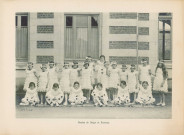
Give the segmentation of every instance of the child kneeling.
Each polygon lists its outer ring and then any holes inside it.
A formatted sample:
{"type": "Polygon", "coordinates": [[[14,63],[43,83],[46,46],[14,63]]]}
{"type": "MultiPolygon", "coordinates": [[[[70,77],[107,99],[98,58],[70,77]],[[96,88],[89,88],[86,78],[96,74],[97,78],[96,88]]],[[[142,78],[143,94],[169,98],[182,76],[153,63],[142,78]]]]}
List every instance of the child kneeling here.
{"type": "Polygon", "coordinates": [[[108,99],[106,91],[103,87],[101,83],[97,83],[97,85],[93,91],[91,95],[93,96],[93,100],[95,104],[95,106],[98,106],[98,104],[101,108],[104,104],[106,107],[108,99]]]}
{"type": "Polygon", "coordinates": [[[155,98],[153,98],[151,89],[150,88],[149,86],[148,88],[148,82],[147,81],[143,81],[142,83],[142,87],[140,87],[140,90],[138,94],[138,99],[137,97],[136,102],[141,104],[142,105],[149,105],[155,102],[155,98]]]}
{"type": "Polygon", "coordinates": [[[54,83],[52,89],[46,93],[46,99],[47,103],[51,106],[57,106],[58,107],[63,101],[64,97],[63,93],[59,88],[59,84],[58,83],[54,83]]]}
{"type": "Polygon", "coordinates": [[[29,88],[28,86],[25,97],[22,99],[20,105],[29,105],[30,104],[34,106],[35,105],[39,103],[39,97],[38,99],[37,89],[34,82],[30,82],[29,84],[29,88]]]}
{"type": "Polygon", "coordinates": [[[118,95],[116,99],[114,100],[114,104],[119,105],[123,104],[128,103],[130,102],[129,91],[127,86],[126,81],[121,81],[120,84],[120,86],[118,86],[118,95]]]}
{"type": "Polygon", "coordinates": [[[83,96],[83,93],[81,88],[79,82],[74,82],[74,84],[72,88],[71,87],[71,91],[69,97],[69,101],[71,104],[72,105],[78,105],[82,104],[86,101],[86,97],[83,96]]]}

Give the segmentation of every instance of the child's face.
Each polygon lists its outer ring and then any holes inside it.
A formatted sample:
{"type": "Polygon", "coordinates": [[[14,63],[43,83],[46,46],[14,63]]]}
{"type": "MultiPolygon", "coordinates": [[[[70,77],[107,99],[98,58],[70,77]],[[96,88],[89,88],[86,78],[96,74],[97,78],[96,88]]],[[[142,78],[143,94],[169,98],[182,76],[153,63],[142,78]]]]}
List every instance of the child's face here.
{"type": "Polygon", "coordinates": [[[53,68],[55,66],[53,65],[55,64],[51,63],[49,65],[50,68],[53,68]]]}
{"type": "Polygon", "coordinates": [[[42,67],[42,71],[45,72],[46,71],[46,67],[42,67]]]}
{"type": "Polygon", "coordinates": [[[30,88],[32,91],[35,87],[32,83],[29,88],[30,88]]]}
{"type": "Polygon", "coordinates": [[[136,70],[134,69],[136,68],[132,67],[130,68],[131,72],[134,72],[136,70]]]}
{"type": "Polygon", "coordinates": [[[159,63],[158,66],[160,69],[162,67],[162,63],[159,63]]]}
{"type": "Polygon", "coordinates": [[[28,67],[28,68],[30,71],[33,67],[33,65],[29,64],[28,67]]]}
{"type": "Polygon", "coordinates": [[[76,89],[80,88],[79,87],[79,84],[75,84],[74,87],[76,89]]]}
{"type": "Polygon", "coordinates": [[[86,60],[89,62],[92,62],[92,59],[91,58],[86,60]]]}
{"type": "Polygon", "coordinates": [[[78,67],[75,63],[73,66],[74,69],[77,69],[78,67]]]}
{"type": "Polygon", "coordinates": [[[102,87],[101,86],[97,86],[97,89],[101,91],[102,89],[102,87]]]}
{"type": "Polygon", "coordinates": [[[123,89],[124,88],[126,87],[127,86],[122,83],[120,83],[120,85],[123,89]]]}
{"type": "Polygon", "coordinates": [[[113,64],[112,67],[114,69],[118,66],[115,64],[113,64]]]}
{"type": "Polygon", "coordinates": [[[57,87],[53,87],[53,90],[56,91],[60,88],[57,87]]]}
{"type": "Polygon", "coordinates": [[[83,66],[87,69],[88,68],[88,64],[86,64],[83,66]]]}
{"type": "Polygon", "coordinates": [[[125,72],[126,71],[126,67],[122,67],[122,71],[125,72]]]}
{"type": "Polygon", "coordinates": [[[69,66],[68,65],[64,65],[64,68],[67,69],[68,69],[69,66]]]}
{"type": "Polygon", "coordinates": [[[147,64],[147,62],[143,62],[143,66],[146,66],[147,64]]]}
{"type": "Polygon", "coordinates": [[[100,60],[101,62],[105,61],[104,57],[101,57],[100,60]]]}
{"type": "Polygon", "coordinates": [[[149,84],[143,83],[142,85],[144,89],[147,89],[148,85],[149,84]]]}

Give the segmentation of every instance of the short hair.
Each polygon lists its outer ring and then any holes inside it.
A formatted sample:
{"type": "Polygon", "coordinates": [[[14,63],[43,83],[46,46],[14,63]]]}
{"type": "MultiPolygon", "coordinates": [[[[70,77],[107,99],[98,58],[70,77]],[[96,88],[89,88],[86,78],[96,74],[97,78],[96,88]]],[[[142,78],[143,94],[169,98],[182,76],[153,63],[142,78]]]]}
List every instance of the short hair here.
{"type": "Polygon", "coordinates": [[[74,82],[74,86],[76,84],[80,85],[78,81],[74,82]]]}
{"type": "Polygon", "coordinates": [[[49,64],[54,64],[54,61],[49,61],[49,64]]]}
{"type": "Polygon", "coordinates": [[[149,85],[147,81],[143,81],[142,83],[142,87],[144,83],[145,84],[149,85]]]}
{"type": "Polygon", "coordinates": [[[97,88],[99,86],[103,87],[102,83],[97,83],[97,88]]]}
{"type": "Polygon", "coordinates": [[[59,84],[58,83],[54,83],[53,86],[53,88],[59,88],[59,84]]]}
{"type": "Polygon", "coordinates": [[[29,85],[29,89],[33,84],[35,88],[36,86],[34,82],[30,82],[29,85]]]}
{"type": "Polygon", "coordinates": [[[135,64],[130,64],[132,65],[130,66],[135,68],[136,67],[135,64]]]}
{"type": "Polygon", "coordinates": [[[104,55],[100,55],[100,59],[101,58],[103,57],[105,60],[105,56],[104,55]]]}
{"type": "Polygon", "coordinates": [[[33,65],[33,62],[29,62],[26,64],[31,65],[29,64],[33,65]]]}
{"type": "Polygon", "coordinates": [[[127,85],[126,82],[127,81],[121,81],[120,84],[127,85]]]}

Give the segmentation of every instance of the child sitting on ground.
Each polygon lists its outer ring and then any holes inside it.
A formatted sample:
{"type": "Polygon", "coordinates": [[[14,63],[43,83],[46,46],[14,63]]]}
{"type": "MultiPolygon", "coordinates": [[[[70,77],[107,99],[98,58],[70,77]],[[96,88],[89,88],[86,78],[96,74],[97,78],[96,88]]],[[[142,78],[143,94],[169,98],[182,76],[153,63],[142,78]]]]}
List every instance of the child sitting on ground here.
{"type": "Polygon", "coordinates": [[[97,83],[97,85],[93,91],[91,95],[93,96],[93,100],[95,104],[95,106],[98,106],[99,104],[100,107],[105,106],[107,106],[107,103],[108,99],[106,91],[103,87],[101,83],[97,83]]]}
{"type": "Polygon", "coordinates": [[[81,88],[79,82],[74,82],[73,88],[72,86],[70,93],[69,100],[69,101],[71,104],[72,105],[77,105],[82,104],[86,101],[86,97],[83,96],[83,93],[81,88]]]}
{"type": "Polygon", "coordinates": [[[39,103],[39,98],[38,97],[37,90],[36,86],[34,82],[30,82],[29,84],[29,88],[28,86],[25,97],[22,99],[20,105],[29,105],[29,104],[33,106],[34,106],[39,103]]]}

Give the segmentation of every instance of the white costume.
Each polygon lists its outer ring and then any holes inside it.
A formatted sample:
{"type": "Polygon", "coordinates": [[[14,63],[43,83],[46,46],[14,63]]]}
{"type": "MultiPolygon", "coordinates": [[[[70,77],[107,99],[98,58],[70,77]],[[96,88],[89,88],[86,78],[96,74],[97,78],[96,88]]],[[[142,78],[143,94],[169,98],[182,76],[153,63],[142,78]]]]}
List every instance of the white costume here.
{"type": "Polygon", "coordinates": [[[52,106],[56,105],[57,106],[62,103],[62,102],[64,98],[63,92],[59,89],[56,91],[53,89],[52,89],[46,93],[46,99],[47,103],[51,105],[52,106]]]}
{"type": "Polygon", "coordinates": [[[101,104],[107,104],[108,99],[106,91],[104,88],[102,90],[98,90],[96,87],[92,92],[91,95],[93,96],[93,100],[96,105],[98,105],[99,104],[100,105],[98,102],[97,100],[99,100],[101,104]]]}
{"type": "Polygon", "coordinates": [[[120,77],[120,81],[126,81],[127,83],[128,77],[128,72],[126,70],[125,72],[121,71],[122,72],[119,72],[120,77]]]}
{"type": "Polygon", "coordinates": [[[65,92],[68,93],[70,92],[70,69],[63,69],[63,71],[61,73],[60,86],[61,90],[65,93],[65,92]]]}
{"type": "Polygon", "coordinates": [[[115,103],[119,104],[124,103],[129,103],[130,102],[129,91],[127,85],[123,90],[123,88],[119,86],[118,89],[118,94],[116,100],[115,98],[115,103]]]}
{"type": "Polygon", "coordinates": [[[76,89],[73,87],[72,86],[69,97],[69,102],[77,104],[83,104],[86,99],[87,98],[83,96],[83,93],[80,87],[77,89],[76,89]]]}
{"type": "Polygon", "coordinates": [[[167,79],[166,79],[164,84],[162,88],[161,85],[161,84],[164,80],[163,76],[163,72],[161,68],[157,68],[156,75],[155,80],[154,78],[153,90],[161,91],[166,92],[168,92],[168,88],[167,79]]]}
{"type": "Polygon", "coordinates": [[[52,67],[54,68],[50,68],[48,69],[49,75],[49,79],[48,88],[49,90],[52,89],[54,83],[58,83],[58,78],[57,71],[56,67],[52,67]]]}
{"type": "Polygon", "coordinates": [[[153,104],[151,103],[155,102],[155,98],[153,98],[151,89],[150,88],[149,86],[147,89],[145,89],[142,87],[140,87],[140,90],[138,94],[138,99],[137,97],[136,102],[140,103],[143,104],[141,103],[148,104],[153,104]]]}
{"type": "Polygon", "coordinates": [[[32,90],[28,88],[27,89],[26,94],[24,98],[21,100],[23,102],[19,104],[21,105],[25,104],[24,105],[26,104],[27,105],[31,104],[36,105],[34,104],[39,103],[39,100],[37,92],[37,88],[35,88],[32,90]]]}
{"type": "Polygon", "coordinates": [[[147,81],[149,85],[150,88],[151,86],[151,77],[149,73],[150,67],[149,65],[145,66],[141,66],[143,65],[139,66],[140,77],[140,81],[143,82],[143,81],[147,81]]]}
{"type": "Polygon", "coordinates": [[[31,69],[31,70],[26,69],[25,71],[26,73],[26,77],[24,85],[24,88],[22,89],[27,90],[29,88],[29,84],[30,82],[34,82],[37,87],[37,77],[35,75],[36,70],[35,69],[31,69]]]}
{"type": "Polygon", "coordinates": [[[72,68],[70,71],[70,84],[73,88],[74,82],[76,82],[76,81],[80,83],[79,80],[80,82],[78,70],[80,70],[78,68],[74,69],[72,68]]]}
{"type": "Polygon", "coordinates": [[[109,70],[110,77],[109,75],[109,86],[107,87],[112,88],[117,88],[119,84],[119,79],[120,81],[119,76],[119,71],[116,67],[115,69],[111,68],[109,70]]]}
{"type": "Polygon", "coordinates": [[[48,76],[48,71],[44,71],[46,72],[40,72],[39,75],[38,86],[38,90],[37,88],[38,92],[47,92],[48,76]]]}
{"type": "Polygon", "coordinates": [[[84,67],[81,72],[82,77],[81,78],[81,88],[83,89],[87,89],[91,90],[92,89],[91,80],[92,74],[92,70],[89,68],[85,69],[84,67]]]}
{"type": "MultiPolygon", "coordinates": [[[[137,93],[138,92],[138,88],[136,88],[136,84],[138,84],[138,82],[136,82],[136,75],[138,75],[137,71],[131,72],[132,71],[128,72],[128,82],[129,92],[131,93],[136,92],[137,93]]],[[[137,87],[138,87],[138,86],[137,85],[137,87]]]]}
{"type": "Polygon", "coordinates": [[[98,83],[102,83],[102,84],[104,88],[108,88],[108,77],[106,71],[107,69],[103,66],[96,65],[98,66],[96,66],[97,76],[97,81],[98,83]]]}

